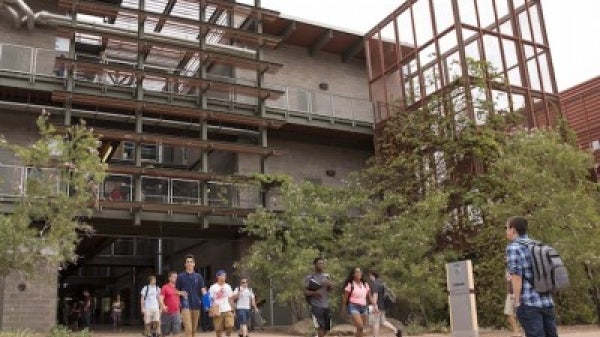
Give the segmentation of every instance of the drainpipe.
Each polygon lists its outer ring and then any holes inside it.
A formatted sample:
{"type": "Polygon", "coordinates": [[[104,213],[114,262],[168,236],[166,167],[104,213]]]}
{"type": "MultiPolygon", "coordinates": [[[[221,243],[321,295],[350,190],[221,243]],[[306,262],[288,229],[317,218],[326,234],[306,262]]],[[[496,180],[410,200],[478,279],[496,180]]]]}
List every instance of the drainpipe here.
{"type": "Polygon", "coordinates": [[[29,6],[22,0],[3,0],[4,6],[9,11],[10,15],[14,17],[15,13],[18,21],[17,27],[21,25],[21,23],[27,23],[28,30],[33,30],[35,23],[35,16],[33,12],[29,6]],[[19,14],[15,8],[10,7],[10,5],[17,7],[20,11],[24,13],[24,16],[21,18],[19,18],[19,14]]]}

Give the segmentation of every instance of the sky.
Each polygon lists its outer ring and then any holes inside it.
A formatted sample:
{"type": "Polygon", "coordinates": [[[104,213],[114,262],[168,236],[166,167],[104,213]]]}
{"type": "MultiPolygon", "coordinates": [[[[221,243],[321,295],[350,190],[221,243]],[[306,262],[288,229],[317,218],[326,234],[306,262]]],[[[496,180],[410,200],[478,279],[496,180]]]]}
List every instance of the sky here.
{"type": "MultiPolygon", "coordinates": [[[[560,91],[564,90],[582,82],[600,75],[600,21],[598,17],[600,10],[600,0],[542,0],[542,6],[548,34],[558,87],[560,91]]],[[[262,7],[279,11],[283,16],[291,16],[337,27],[364,34],[405,1],[402,0],[262,0],[262,7]]],[[[237,0],[246,3],[253,3],[253,0],[237,0]]]]}

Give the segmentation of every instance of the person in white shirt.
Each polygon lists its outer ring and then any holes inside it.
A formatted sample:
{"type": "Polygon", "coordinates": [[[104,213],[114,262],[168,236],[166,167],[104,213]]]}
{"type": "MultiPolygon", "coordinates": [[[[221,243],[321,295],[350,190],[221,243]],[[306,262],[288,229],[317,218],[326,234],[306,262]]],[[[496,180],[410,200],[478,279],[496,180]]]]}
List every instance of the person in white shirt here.
{"type": "Polygon", "coordinates": [[[160,307],[159,305],[160,289],[156,284],[156,276],[148,276],[148,285],[144,286],[141,291],[141,312],[144,318],[144,335],[149,336],[156,337],[160,327],[160,307]]]}
{"type": "Polygon", "coordinates": [[[251,307],[255,312],[258,310],[255,299],[255,296],[251,288],[249,288],[248,280],[245,278],[240,279],[240,286],[235,289],[233,295],[233,299],[237,300],[236,315],[237,321],[240,327],[239,336],[246,337],[248,336],[248,325],[251,319],[251,307]]]}
{"type": "Polygon", "coordinates": [[[226,272],[223,270],[219,270],[216,274],[217,282],[210,287],[209,292],[211,299],[211,303],[212,303],[210,311],[215,331],[217,337],[221,337],[224,330],[227,336],[230,336],[234,326],[233,301],[233,291],[230,285],[226,283],[226,272]]]}

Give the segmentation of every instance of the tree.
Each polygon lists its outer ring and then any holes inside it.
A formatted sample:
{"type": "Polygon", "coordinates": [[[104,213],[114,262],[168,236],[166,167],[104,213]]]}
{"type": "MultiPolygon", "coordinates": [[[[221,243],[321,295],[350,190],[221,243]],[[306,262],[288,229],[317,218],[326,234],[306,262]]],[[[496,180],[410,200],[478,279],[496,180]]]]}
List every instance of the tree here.
{"type": "Polygon", "coordinates": [[[292,310],[292,317],[296,320],[301,319],[305,302],[302,287],[302,281],[312,270],[312,262],[315,257],[325,257],[328,261],[328,271],[334,280],[340,280],[343,274],[340,262],[343,258],[333,253],[340,227],[348,217],[348,211],[352,202],[360,199],[360,195],[349,197],[348,190],[343,188],[331,188],[315,185],[307,182],[298,184],[285,177],[278,190],[284,211],[279,213],[260,208],[246,219],[244,230],[254,241],[245,257],[241,262],[241,269],[252,275],[253,283],[264,289],[272,287],[277,295],[276,299],[278,303],[288,305],[292,310]]]}
{"type": "MultiPolygon", "coordinates": [[[[445,263],[459,259],[473,259],[480,322],[485,325],[503,325],[502,305],[505,294],[504,272],[505,222],[509,216],[523,215],[531,219],[533,236],[556,247],[567,261],[573,284],[571,291],[557,297],[562,321],[588,323],[593,320],[593,306],[588,293],[595,293],[596,305],[600,309],[600,286],[594,278],[600,272],[598,243],[600,216],[597,185],[588,178],[592,166],[592,157],[572,144],[572,133],[560,119],[555,127],[542,130],[523,130],[521,111],[510,112],[497,109],[493,102],[485,98],[485,81],[504,82],[485,63],[471,61],[472,84],[480,91],[471,103],[473,90],[465,90],[464,84],[459,78],[445,91],[428,99],[413,111],[398,111],[389,118],[378,139],[376,153],[366,168],[344,186],[333,190],[336,197],[301,192],[284,193],[284,212],[276,214],[261,210],[248,220],[249,232],[257,238],[247,262],[255,263],[254,268],[280,284],[278,290],[287,292],[282,298],[299,298],[302,292],[296,285],[290,286],[290,281],[297,278],[311,256],[318,252],[324,253],[339,266],[355,265],[378,269],[411,312],[400,312],[402,318],[426,324],[447,320],[445,263]],[[344,206],[356,211],[354,216],[344,217],[344,206]],[[275,267],[277,272],[261,270],[275,267]]],[[[306,184],[307,191],[315,191],[315,187],[306,184]]]]}
{"type": "Polygon", "coordinates": [[[55,128],[50,124],[48,115],[44,113],[36,120],[40,133],[40,138],[30,146],[11,144],[2,138],[2,146],[14,153],[21,163],[27,167],[27,178],[22,191],[14,191],[20,196],[14,201],[12,213],[0,214],[0,272],[0,278],[16,271],[31,274],[37,266],[44,263],[57,264],[77,261],[75,251],[80,235],[91,234],[92,228],[83,219],[89,215],[96,199],[97,187],[104,178],[105,166],[97,154],[98,141],[84,123],[72,126],[67,129],[67,135],[57,133],[55,128]]]}

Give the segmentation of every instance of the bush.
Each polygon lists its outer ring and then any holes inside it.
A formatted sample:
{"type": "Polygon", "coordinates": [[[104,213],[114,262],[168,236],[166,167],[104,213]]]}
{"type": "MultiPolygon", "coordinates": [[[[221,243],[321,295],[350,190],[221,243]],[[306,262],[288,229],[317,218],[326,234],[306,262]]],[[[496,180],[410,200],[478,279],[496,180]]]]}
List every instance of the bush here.
{"type": "MultiPolygon", "coordinates": [[[[50,332],[49,337],[91,337],[91,333],[87,328],[83,330],[77,332],[71,331],[68,327],[60,325],[57,325],[57,326],[51,329],[50,332]]],[[[17,337],[30,337],[28,336],[14,336],[17,337]]],[[[6,337],[4,336],[0,336],[1,337],[6,337]]],[[[10,336],[5,336],[8,337],[10,336]]]]}

